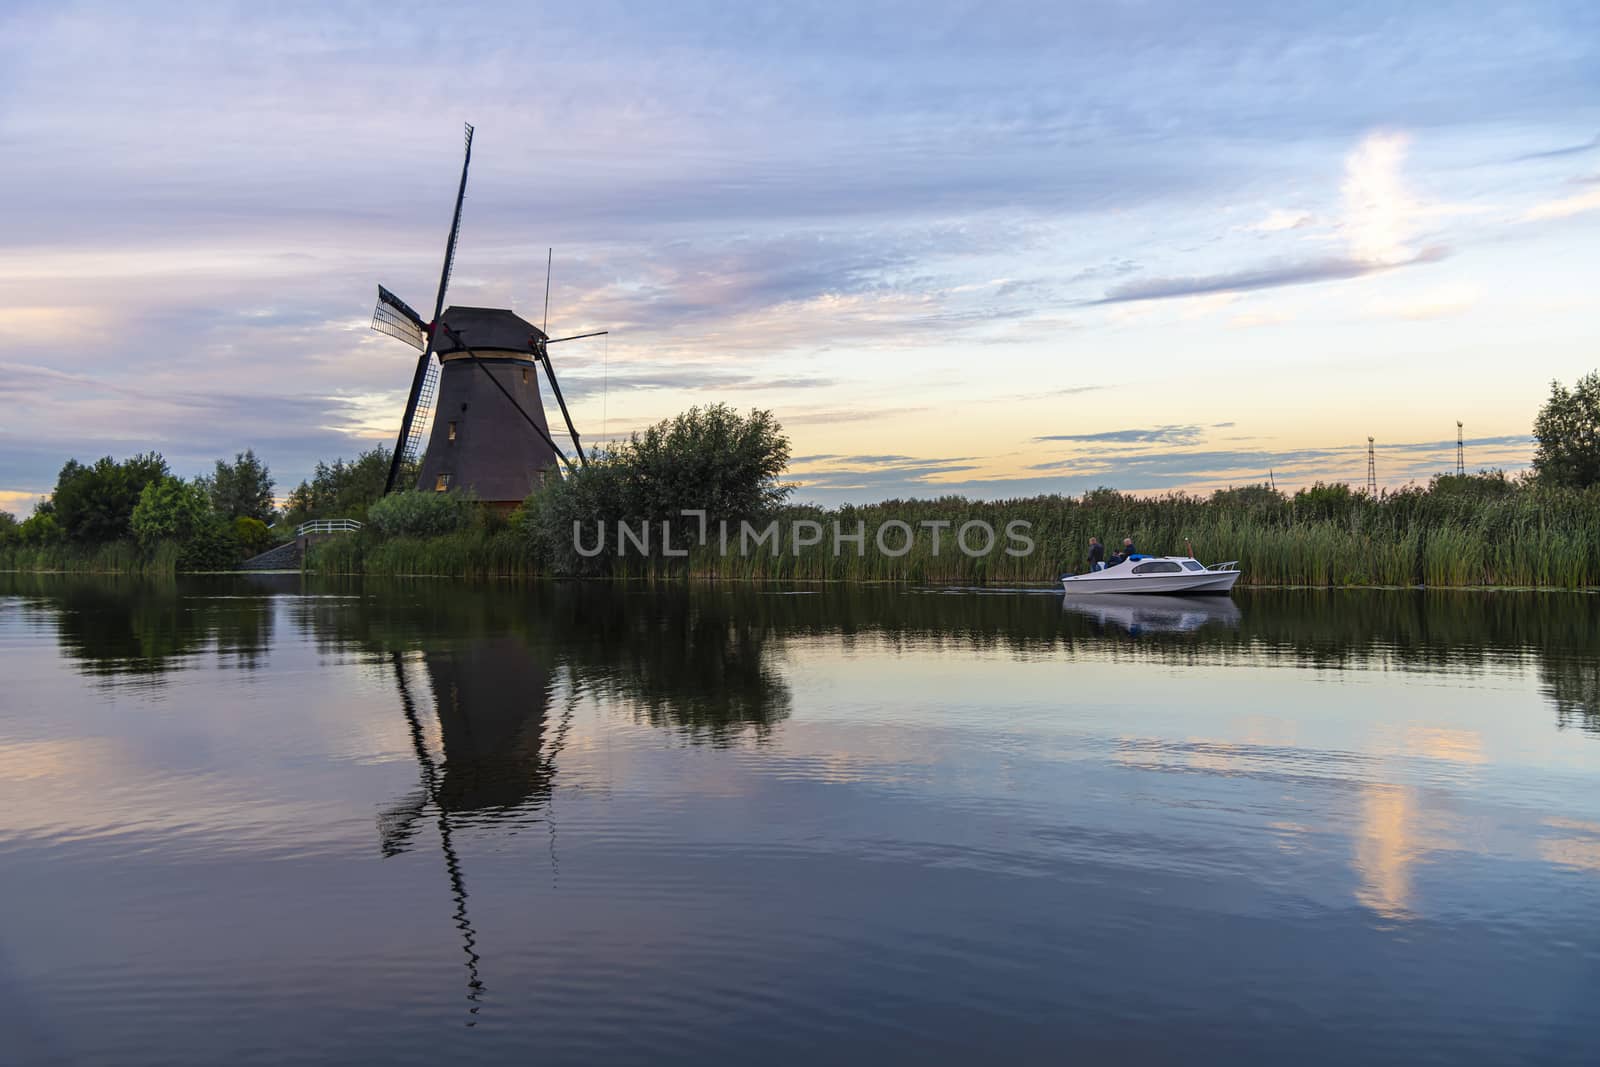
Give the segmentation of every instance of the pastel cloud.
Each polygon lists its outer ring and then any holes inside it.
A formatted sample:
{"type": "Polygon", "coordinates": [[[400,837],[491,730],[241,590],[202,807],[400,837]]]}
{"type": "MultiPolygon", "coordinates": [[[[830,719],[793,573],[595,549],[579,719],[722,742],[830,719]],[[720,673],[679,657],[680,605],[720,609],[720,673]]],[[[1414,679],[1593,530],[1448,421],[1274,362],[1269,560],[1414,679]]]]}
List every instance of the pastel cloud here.
{"type": "MultiPolygon", "coordinates": [[[[1154,428],[1128,429],[1079,434],[1039,436],[1033,439],[1038,442],[1129,443],[1156,443],[1172,445],[1193,444],[1203,437],[1203,429],[1197,425],[1169,425],[1154,428]]],[[[1233,425],[1229,423],[1217,425],[1233,425]]]]}
{"type": "Polygon", "coordinates": [[[1309,212],[1284,209],[1275,209],[1260,221],[1250,226],[1249,229],[1265,233],[1273,233],[1302,228],[1312,224],[1313,218],[1309,212]]]}
{"type": "MultiPolygon", "coordinates": [[[[0,334],[11,369],[0,372],[0,493],[47,488],[64,458],[160,448],[183,474],[250,445],[291,485],[317,462],[387,439],[403,403],[410,353],[366,328],[377,281],[422,306],[434,291],[464,118],[479,132],[451,301],[534,310],[541,303],[545,248],[557,247],[552,327],[614,331],[555,353],[585,436],[633,428],[710,398],[774,408],[805,455],[902,455],[929,439],[922,477],[1009,493],[1016,467],[985,456],[998,418],[965,416],[998,408],[1016,439],[1209,422],[1219,414],[1134,389],[1107,368],[1148,367],[1188,391],[1222,350],[1243,364],[1312,351],[1337,327],[1402,316],[1391,337],[1339,339],[1398,363],[1420,332],[1450,329],[1447,293],[1468,287],[1510,301],[1473,252],[1485,248],[1532,287],[1552,278],[1563,227],[1515,226],[1517,210],[1466,216],[1498,197],[1531,204],[1588,159],[1597,35],[1575,10],[1450,11],[1360,4],[1313,14],[1265,3],[1202,13],[1176,0],[1082,11],[927,3],[850,8],[800,2],[777,9],[533,8],[486,0],[372,17],[365,9],[207,8],[157,2],[134,6],[18,5],[0,18],[0,135],[8,146],[7,225],[0,233],[0,334]],[[1067,416],[1105,412],[1080,432],[1067,416]],[[1310,297],[1344,300],[1319,315],[1310,297]]],[[[1538,377],[1568,376],[1583,335],[1567,321],[1547,326],[1538,377]]],[[[1571,188],[1527,211],[1529,221],[1572,218],[1600,204],[1571,188]]],[[[1247,385],[1225,401],[1245,426],[1275,403],[1247,385]]],[[[1427,333],[1439,361],[1476,338],[1427,333]]],[[[1506,426],[1527,426],[1528,412],[1506,409],[1506,426]]]]}
{"type": "Polygon", "coordinates": [[[1379,266],[1396,266],[1415,260],[1418,252],[1410,245],[1415,236],[1416,201],[1405,186],[1400,173],[1411,137],[1402,133],[1376,133],[1365,138],[1347,158],[1342,192],[1345,211],[1344,228],[1353,261],[1379,266]]]}
{"type": "Polygon", "coordinates": [[[1564,197],[1545,201],[1527,210],[1522,217],[1524,221],[1540,221],[1566,218],[1594,211],[1600,210],[1600,187],[1564,197]]]}

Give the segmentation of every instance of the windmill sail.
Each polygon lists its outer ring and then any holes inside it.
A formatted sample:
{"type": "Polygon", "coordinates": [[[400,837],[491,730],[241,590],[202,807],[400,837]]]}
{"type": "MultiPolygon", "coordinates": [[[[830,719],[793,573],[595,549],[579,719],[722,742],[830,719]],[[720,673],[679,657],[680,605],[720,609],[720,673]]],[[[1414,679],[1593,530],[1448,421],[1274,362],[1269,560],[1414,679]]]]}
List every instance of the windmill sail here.
{"type": "Polygon", "coordinates": [[[409,433],[405,439],[401,461],[401,468],[414,469],[419,462],[431,429],[432,416],[440,375],[439,361],[429,359],[424,379],[415,402],[409,433]]]}
{"type": "MultiPolygon", "coordinates": [[[[438,370],[431,357],[435,330],[430,329],[416,368],[392,459],[385,489],[386,493],[393,491],[402,468],[406,463],[415,461],[416,449],[424,438],[416,429],[416,423],[427,423],[427,413],[419,420],[416,415],[426,388],[431,408],[432,392],[429,383],[437,383],[438,370]]],[[[432,323],[437,326],[442,314],[458,236],[470,161],[473,128],[469,123],[465,128],[465,147],[463,167],[437,295],[432,323]]]]}
{"type": "Polygon", "coordinates": [[[371,329],[402,340],[421,352],[427,349],[427,334],[426,325],[412,308],[380,284],[378,302],[375,307],[371,329]]]}

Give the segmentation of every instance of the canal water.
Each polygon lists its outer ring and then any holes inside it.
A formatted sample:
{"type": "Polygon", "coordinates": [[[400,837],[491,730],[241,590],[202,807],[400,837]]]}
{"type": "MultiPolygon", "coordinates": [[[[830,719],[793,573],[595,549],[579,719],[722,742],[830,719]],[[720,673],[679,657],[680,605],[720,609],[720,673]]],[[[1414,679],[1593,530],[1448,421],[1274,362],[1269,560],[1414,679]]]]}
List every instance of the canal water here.
{"type": "Polygon", "coordinates": [[[895,588],[320,582],[285,576],[165,582],[0,574],[0,1061],[25,1064],[468,1063],[1237,1063],[1593,1063],[1600,1059],[1600,598],[1585,595],[1394,591],[1241,591],[1230,601],[1063,601],[1059,594],[895,588]]]}

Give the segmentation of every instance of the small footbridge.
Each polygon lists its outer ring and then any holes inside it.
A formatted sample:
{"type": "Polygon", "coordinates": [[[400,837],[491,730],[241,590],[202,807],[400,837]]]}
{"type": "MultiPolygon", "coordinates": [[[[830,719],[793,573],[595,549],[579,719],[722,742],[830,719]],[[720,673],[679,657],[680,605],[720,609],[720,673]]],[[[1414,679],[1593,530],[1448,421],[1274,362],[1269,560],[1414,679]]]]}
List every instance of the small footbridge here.
{"type": "Polygon", "coordinates": [[[297,527],[294,540],[246,560],[239,565],[239,569],[258,571],[299,570],[303,568],[306,550],[311,544],[333,537],[360,531],[364,527],[361,522],[351,519],[320,519],[306,522],[297,527]]]}

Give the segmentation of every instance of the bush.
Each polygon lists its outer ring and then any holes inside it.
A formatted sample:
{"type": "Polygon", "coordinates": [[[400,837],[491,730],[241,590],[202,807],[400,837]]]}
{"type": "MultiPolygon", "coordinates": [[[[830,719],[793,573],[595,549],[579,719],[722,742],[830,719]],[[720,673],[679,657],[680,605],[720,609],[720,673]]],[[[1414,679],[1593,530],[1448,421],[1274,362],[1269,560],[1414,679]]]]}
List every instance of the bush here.
{"type": "Polygon", "coordinates": [[[266,524],[258,519],[241,515],[233,520],[233,535],[241,550],[248,555],[256,555],[271,548],[279,542],[277,538],[266,524]]]}
{"type": "Polygon", "coordinates": [[[1292,503],[1297,520],[1343,521],[1350,515],[1357,495],[1347,483],[1326,484],[1318,480],[1313,486],[1298,491],[1293,498],[1292,503]]]}
{"type": "Polygon", "coordinates": [[[234,524],[215,515],[210,515],[186,540],[179,543],[176,564],[178,570],[193,571],[231,570],[241,561],[243,549],[234,532],[234,524]]]}
{"type": "Polygon", "coordinates": [[[479,510],[477,499],[468,493],[434,493],[418,491],[392,493],[372,504],[367,510],[367,525],[382,537],[418,537],[435,536],[464,530],[473,524],[479,510]]]}
{"type": "Polygon", "coordinates": [[[130,525],[140,544],[148,548],[161,541],[187,542],[208,522],[212,515],[208,498],[199,486],[168,476],[164,476],[149,483],[144,487],[132,512],[130,525]]]}

